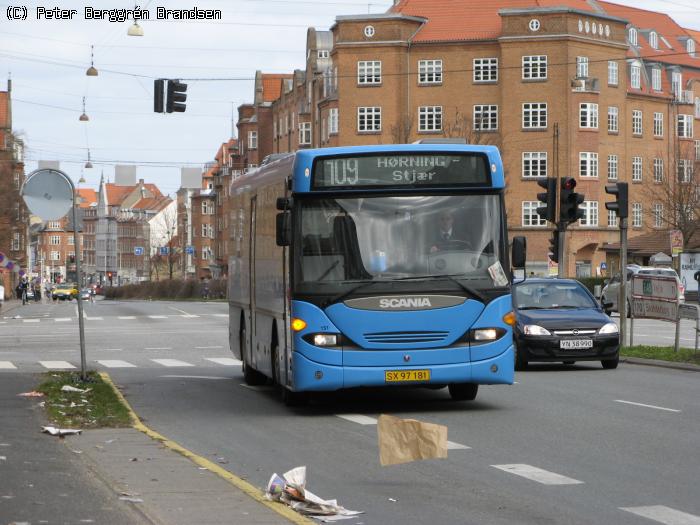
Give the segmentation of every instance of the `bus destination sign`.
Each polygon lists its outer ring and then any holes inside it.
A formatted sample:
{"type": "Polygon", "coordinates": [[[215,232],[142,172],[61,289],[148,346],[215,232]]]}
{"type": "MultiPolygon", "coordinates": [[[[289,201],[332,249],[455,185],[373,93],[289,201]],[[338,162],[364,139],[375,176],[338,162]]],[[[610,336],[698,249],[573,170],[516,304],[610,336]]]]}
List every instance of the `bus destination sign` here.
{"type": "Polygon", "coordinates": [[[406,154],[338,157],[319,159],[314,166],[313,189],[365,188],[380,186],[396,186],[400,187],[460,185],[490,185],[490,175],[487,156],[480,154],[452,154],[414,153],[406,154]]]}

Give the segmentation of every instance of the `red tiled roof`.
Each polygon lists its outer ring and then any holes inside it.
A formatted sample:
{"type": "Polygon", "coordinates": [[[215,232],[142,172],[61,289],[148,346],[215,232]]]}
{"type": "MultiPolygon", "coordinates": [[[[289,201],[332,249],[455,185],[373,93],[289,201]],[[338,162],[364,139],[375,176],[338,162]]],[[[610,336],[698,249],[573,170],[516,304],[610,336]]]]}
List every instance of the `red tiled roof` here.
{"type": "Polygon", "coordinates": [[[134,188],[134,186],[119,186],[113,183],[106,183],[105,185],[107,201],[107,205],[114,206],[120,205],[127,196],[134,188]]]}
{"type": "Polygon", "coordinates": [[[138,209],[159,211],[166,207],[173,200],[167,197],[159,196],[161,197],[147,198],[143,198],[133,205],[131,209],[138,209]]]}
{"type": "Polygon", "coordinates": [[[282,79],[289,79],[293,78],[293,74],[266,74],[262,73],[263,101],[266,102],[272,102],[279,98],[281,94],[282,79]]]}
{"type": "Polygon", "coordinates": [[[98,198],[97,193],[94,189],[88,188],[81,188],[77,190],[80,199],[79,208],[89,208],[92,204],[96,203],[98,198]]]}

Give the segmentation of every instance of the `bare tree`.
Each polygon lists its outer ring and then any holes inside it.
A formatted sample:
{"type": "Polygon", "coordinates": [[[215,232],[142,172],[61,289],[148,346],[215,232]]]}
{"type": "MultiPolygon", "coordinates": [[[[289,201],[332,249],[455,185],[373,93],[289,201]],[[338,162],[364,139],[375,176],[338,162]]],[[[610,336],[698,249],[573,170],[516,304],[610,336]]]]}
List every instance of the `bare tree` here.
{"type": "Polygon", "coordinates": [[[468,144],[500,145],[500,137],[498,133],[487,131],[483,131],[484,123],[480,121],[475,123],[472,118],[455,108],[454,113],[454,118],[448,120],[444,118],[443,122],[444,136],[448,138],[465,138],[468,144]]]}
{"type": "Polygon", "coordinates": [[[390,131],[393,143],[400,144],[409,143],[413,132],[414,120],[413,116],[408,114],[404,114],[400,116],[395,124],[391,126],[390,131]]]}
{"type": "Polygon", "coordinates": [[[178,261],[180,246],[180,238],[177,234],[177,206],[173,205],[171,201],[153,220],[153,238],[151,240],[152,251],[157,252],[151,258],[151,265],[156,275],[157,280],[159,276],[159,267],[164,264],[167,268],[169,280],[173,278],[178,261]],[[161,254],[161,248],[167,248],[167,254],[161,254]]]}

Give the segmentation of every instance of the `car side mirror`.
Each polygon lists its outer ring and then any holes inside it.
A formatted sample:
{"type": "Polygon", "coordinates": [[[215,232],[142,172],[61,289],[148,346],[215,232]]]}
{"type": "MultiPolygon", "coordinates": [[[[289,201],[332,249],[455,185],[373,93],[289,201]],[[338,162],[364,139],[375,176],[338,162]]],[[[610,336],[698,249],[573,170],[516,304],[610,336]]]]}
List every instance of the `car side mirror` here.
{"type": "Polygon", "coordinates": [[[610,283],[610,279],[604,279],[603,284],[606,286],[610,283]]]}
{"type": "Polygon", "coordinates": [[[276,214],[276,244],[279,246],[289,246],[291,242],[291,215],[289,211],[276,214]]]}
{"type": "Polygon", "coordinates": [[[526,246],[527,242],[525,236],[518,236],[513,238],[512,244],[511,255],[511,264],[514,269],[524,269],[526,265],[526,246]]]}
{"type": "Polygon", "coordinates": [[[606,309],[611,309],[614,305],[614,303],[609,301],[607,302],[602,303],[603,308],[606,309]]]}

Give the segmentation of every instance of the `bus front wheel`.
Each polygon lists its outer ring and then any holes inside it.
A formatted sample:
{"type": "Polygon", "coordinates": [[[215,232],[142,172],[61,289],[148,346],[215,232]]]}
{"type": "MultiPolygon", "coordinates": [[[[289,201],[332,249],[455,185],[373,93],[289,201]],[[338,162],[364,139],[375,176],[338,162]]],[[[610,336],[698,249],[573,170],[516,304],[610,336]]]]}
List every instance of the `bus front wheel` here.
{"type": "Polygon", "coordinates": [[[479,385],[472,383],[453,383],[448,386],[449,393],[452,399],[456,401],[470,401],[475,399],[477,395],[479,385]]]}

